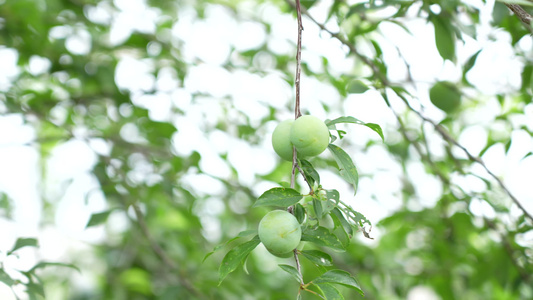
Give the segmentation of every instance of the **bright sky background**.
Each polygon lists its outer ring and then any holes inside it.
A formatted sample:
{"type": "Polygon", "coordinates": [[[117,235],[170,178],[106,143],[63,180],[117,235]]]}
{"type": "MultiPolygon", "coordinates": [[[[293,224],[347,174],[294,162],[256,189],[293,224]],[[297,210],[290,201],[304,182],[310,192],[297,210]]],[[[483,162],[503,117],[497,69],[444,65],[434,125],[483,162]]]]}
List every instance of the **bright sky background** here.
{"type": "MultiPolygon", "coordinates": [[[[293,113],[285,108],[293,98],[293,90],[273,68],[273,58],[266,54],[255,61],[256,67],[270,72],[263,77],[240,70],[230,72],[220,66],[229,58],[231,46],[241,50],[252,49],[268,39],[268,48],[277,54],[292,54],[294,50],[291,42],[296,38],[296,22],[291,16],[283,15],[273,6],[266,4],[257,7],[249,1],[239,7],[243,17],[254,15],[272,23],[272,36],[267,38],[263,25],[254,22],[234,19],[223,6],[207,6],[205,20],[196,20],[196,12],[191,9],[182,9],[169,38],[183,45],[184,61],[191,63],[199,59],[206,63],[191,66],[183,87],[177,87],[177,74],[171,69],[162,69],[156,77],[150,73],[154,67],[148,59],[124,55],[116,70],[115,79],[119,87],[131,91],[136,105],[148,108],[152,119],[166,121],[171,119],[180,131],[173,137],[176,152],[182,156],[198,150],[202,156],[200,167],[207,174],[222,177],[230,175],[230,165],[237,169],[241,183],[252,187],[258,195],[276,184],[268,182],[254,185],[253,175],[269,173],[279,161],[270,144],[270,135],[277,123],[272,122],[257,130],[266,136],[261,146],[251,145],[220,131],[203,132],[205,121],[224,117],[224,112],[211,101],[229,95],[234,106],[254,120],[259,120],[269,113],[267,104],[276,107],[278,120],[292,118],[293,113]],[[178,107],[187,113],[183,116],[173,118],[169,113],[171,107],[178,107]],[[191,95],[196,92],[206,92],[213,96],[193,101],[191,95]],[[153,87],[160,91],[154,96],[143,95],[153,87]],[[220,158],[220,153],[228,153],[228,162],[220,158]]],[[[94,138],[87,143],[81,139],[70,141],[57,147],[46,164],[48,171],[45,182],[40,174],[39,155],[34,144],[35,132],[19,115],[2,115],[0,119],[0,189],[15,202],[14,220],[0,219],[0,251],[10,249],[17,237],[38,237],[40,250],[21,249],[18,258],[1,259],[7,268],[28,269],[40,260],[67,261],[70,253],[87,255],[87,263],[96,271],[104,267],[91,254],[91,245],[107,238],[103,227],[84,229],[91,214],[105,210],[107,205],[96,181],[90,174],[98,153],[109,151],[106,145],[94,138]],[[42,195],[58,205],[54,225],[41,226],[42,217],[42,195]]],[[[499,112],[495,100],[489,97],[496,93],[516,90],[520,86],[522,61],[514,56],[508,33],[483,26],[477,41],[466,38],[466,43],[457,45],[458,62],[462,63],[480,49],[484,49],[468,77],[485,94],[483,103],[467,114],[468,119],[463,121],[471,125],[459,138],[460,142],[476,155],[485,146],[487,127],[504,130],[491,120],[499,112]]],[[[359,151],[369,139],[379,140],[378,136],[366,128],[351,126],[347,138],[353,144],[347,148],[362,174],[373,174],[373,178],[363,177],[360,181],[358,194],[354,197],[348,186],[332,170],[320,172],[323,186],[338,189],[344,198],[374,223],[400,207],[401,169],[384,147],[377,145],[364,152],[359,151]]],[[[404,22],[413,33],[412,37],[388,22],[379,27],[386,38],[376,37],[383,45],[392,81],[404,79],[405,69],[394,47],[398,47],[409,64],[427,116],[438,121],[445,115],[430,104],[426,91],[437,80],[457,80],[461,75],[460,69],[449,62],[443,62],[434,44],[433,28],[422,19],[404,22]]],[[[323,119],[349,114],[368,122],[378,123],[384,128],[387,144],[400,139],[394,117],[375,91],[349,96],[343,102],[334,88],[315,79],[302,76],[302,106],[311,114],[323,119]],[[339,107],[338,115],[325,114],[320,102],[339,107]]],[[[533,150],[533,139],[524,131],[516,130],[512,132],[513,142],[508,155],[500,144],[489,149],[483,157],[490,169],[502,178],[521,202],[533,213],[533,196],[530,187],[533,176],[533,155],[522,160],[523,156],[533,150]]],[[[121,11],[110,13],[105,1],[87,11],[88,17],[95,22],[112,26],[109,43],[120,44],[135,30],[149,33],[154,32],[159,11],[146,8],[145,1],[115,0],[115,4],[121,11]]],[[[327,57],[334,72],[338,74],[351,72],[354,58],[345,56],[347,50],[304,17],[303,48],[302,59],[315,71],[321,71],[320,55],[327,57]]],[[[223,185],[207,176],[190,173],[182,179],[183,183],[212,196],[208,216],[202,219],[206,238],[216,243],[220,235],[216,214],[221,205],[216,196],[223,192],[223,185]]],[[[416,183],[417,201],[412,201],[412,210],[434,206],[443,187],[436,177],[427,175],[421,162],[413,162],[408,165],[408,174],[416,183]]],[[[51,38],[66,38],[66,48],[74,54],[87,54],[91,48],[91,36],[84,30],[73,31],[68,28],[58,28],[51,33],[51,38]]],[[[0,91],[6,91],[19,73],[16,51],[0,46],[0,91]]],[[[485,188],[482,182],[473,176],[452,178],[467,190],[480,191],[485,188]]],[[[92,274],[71,272],[78,288],[90,289],[95,283],[92,274]]],[[[50,65],[48,59],[36,56],[30,62],[29,70],[35,74],[46,72],[50,65]]],[[[471,204],[474,214],[494,217],[494,210],[482,199],[471,204]]],[[[514,118],[513,122],[533,130],[533,107],[530,103],[525,110],[525,116],[514,118]]],[[[111,214],[109,229],[120,232],[129,225],[122,214],[111,214]]],[[[471,1],[481,9],[481,21],[488,25],[493,2],[471,1]]],[[[323,20],[331,1],[323,1],[309,11],[317,20],[323,20]]],[[[409,294],[409,299],[439,299],[424,287],[420,287],[409,294]]],[[[433,135],[431,145],[436,155],[442,154],[440,137],[433,135]]],[[[9,289],[0,283],[0,299],[14,299],[9,289]]],[[[526,36],[517,45],[529,52],[532,47],[531,37],[526,36]]],[[[124,138],[135,139],[135,127],[122,129],[124,138]]],[[[139,181],[150,169],[148,165],[138,165],[139,181]]],[[[327,24],[331,31],[337,31],[337,25],[332,21],[327,24]]],[[[372,235],[378,240],[380,235],[379,229],[373,228],[372,235]]],[[[476,166],[475,172],[487,178],[484,171],[476,166]]],[[[148,46],[151,51],[158,51],[158,44],[148,46]]],[[[5,111],[0,93],[0,114],[5,111]]],[[[514,207],[512,215],[517,217],[521,213],[514,207]]],[[[397,101],[394,106],[402,111],[402,105],[397,101]]],[[[229,116],[237,121],[240,116],[229,116]]]]}

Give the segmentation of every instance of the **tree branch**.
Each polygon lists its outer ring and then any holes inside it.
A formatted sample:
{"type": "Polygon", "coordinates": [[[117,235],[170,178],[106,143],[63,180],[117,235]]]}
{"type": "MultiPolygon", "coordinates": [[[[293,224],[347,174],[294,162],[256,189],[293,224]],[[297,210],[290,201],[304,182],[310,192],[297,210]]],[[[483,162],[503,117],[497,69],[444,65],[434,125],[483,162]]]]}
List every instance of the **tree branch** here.
{"type": "MultiPolygon", "coordinates": [[[[425,122],[430,123],[441,136],[445,140],[449,143],[461,149],[471,161],[480,164],[483,168],[498,184],[525,215],[529,219],[533,222],[533,216],[524,208],[520,202],[510,191],[500,178],[497,177],[486,165],[481,159],[471,154],[465,147],[460,144],[441,126],[434,121],[426,117],[412,107],[408,102],[404,95],[395,91],[396,94],[404,101],[408,108],[420,117],[425,122]]],[[[308,17],[315,24],[324,31],[328,32],[333,37],[349,48],[351,53],[361,60],[365,64],[371,68],[376,78],[386,87],[390,87],[391,84],[387,77],[380,72],[378,66],[368,58],[359,53],[353,44],[348,41],[339,34],[330,31],[322,24],[314,19],[307,10],[302,9],[302,13],[308,17]]],[[[518,16],[525,20],[529,20],[530,24],[532,17],[520,7],[517,5],[511,5],[520,15],[518,16]]],[[[286,0],[288,4],[294,7],[295,4],[290,0],[286,0]]]]}
{"type": "Polygon", "coordinates": [[[408,108],[418,116],[425,122],[431,124],[440,135],[445,140],[452,145],[457,147],[463,151],[466,154],[470,161],[478,163],[498,184],[510,198],[524,214],[528,218],[533,222],[533,217],[525,208],[521,203],[507,187],[503,181],[487,167],[487,166],[480,158],[475,156],[462,145],[445,130],[441,125],[430,119],[426,117],[420,112],[412,107],[407,100],[404,95],[396,94],[401,98],[408,108]]]}
{"type": "MultiPolygon", "coordinates": [[[[301,44],[303,27],[302,23],[301,12],[301,8],[300,1],[296,0],[297,20],[298,26],[297,49],[296,61],[297,63],[296,67],[295,84],[296,91],[295,108],[295,119],[297,119],[301,116],[300,103],[300,88],[301,66],[301,44]]],[[[291,188],[295,188],[296,167],[301,171],[297,159],[297,152],[295,147],[293,145],[293,160],[291,178],[291,188]]],[[[303,277],[301,272],[301,268],[298,256],[298,250],[295,248],[294,253],[295,263],[299,274],[302,279],[303,277]]],[[[289,213],[294,213],[294,206],[288,208],[289,213]]],[[[303,281],[299,284],[302,285],[303,281]]]]}
{"type": "Polygon", "coordinates": [[[530,32],[532,31],[531,24],[533,17],[520,6],[521,5],[504,3],[520,20],[524,25],[530,32]]]}

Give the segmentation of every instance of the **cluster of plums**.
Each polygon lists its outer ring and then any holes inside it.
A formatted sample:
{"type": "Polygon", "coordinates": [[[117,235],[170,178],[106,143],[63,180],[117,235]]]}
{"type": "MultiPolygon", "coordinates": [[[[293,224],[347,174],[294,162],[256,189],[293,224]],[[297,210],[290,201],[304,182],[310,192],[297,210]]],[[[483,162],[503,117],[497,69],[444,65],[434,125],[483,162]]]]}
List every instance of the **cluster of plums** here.
{"type": "MultiPolygon", "coordinates": [[[[293,158],[293,146],[295,147],[299,156],[306,157],[315,156],[321,154],[328,146],[330,139],[329,130],[323,121],[313,116],[306,115],[294,120],[287,120],[280,123],[275,129],[272,136],[272,144],[275,151],[280,157],[291,162],[293,158]]],[[[281,257],[290,257],[293,250],[299,246],[302,234],[301,227],[296,217],[287,211],[281,210],[274,210],[265,215],[259,224],[258,231],[259,238],[267,250],[274,255],[281,257]]]]}
{"type": "Polygon", "coordinates": [[[292,161],[293,157],[293,145],[296,149],[298,154],[304,157],[309,157],[321,154],[328,146],[330,139],[329,130],[325,123],[317,117],[306,115],[307,116],[302,116],[295,120],[286,120],[278,124],[272,135],[272,144],[275,151],[282,159],[292,161]]]}

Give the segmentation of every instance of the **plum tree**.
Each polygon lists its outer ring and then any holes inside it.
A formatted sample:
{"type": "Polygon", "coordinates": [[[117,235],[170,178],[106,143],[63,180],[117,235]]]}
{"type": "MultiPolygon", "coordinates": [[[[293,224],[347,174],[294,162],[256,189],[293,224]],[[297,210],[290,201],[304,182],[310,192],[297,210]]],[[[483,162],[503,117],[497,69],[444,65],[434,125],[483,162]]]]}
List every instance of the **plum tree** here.
{"type": "Polygon", "coordinates": [[[295,120],[285,120],[278,124],[274,131],[272,135],[272,145],[275,151],[281,158],[285,160],[292,161],[293,157],[293,146],[290,140],[291,127],[294,121],[295,120]]]}
{"type": "Polygon", "coordinates": [[[315,156],[321,154],[327,147],[330,141],[329,129],[323,121],[316,117],[309,115],[299,117],[292,123],[290,134],[290,142],[295,146],[298,153],[304,156],[315,156]]]}
{"type": "Polygon", "coordinates": [[[300,225],[296,218],[289,212],[281,210],[275,210],[266,214],[259,223],[258,230],[258,234],[261,241],[267,250],[274,255],[281,257],[285,257],[289,256],[290,252],[298,246],[300,242],[302,233],[300,225]]]}

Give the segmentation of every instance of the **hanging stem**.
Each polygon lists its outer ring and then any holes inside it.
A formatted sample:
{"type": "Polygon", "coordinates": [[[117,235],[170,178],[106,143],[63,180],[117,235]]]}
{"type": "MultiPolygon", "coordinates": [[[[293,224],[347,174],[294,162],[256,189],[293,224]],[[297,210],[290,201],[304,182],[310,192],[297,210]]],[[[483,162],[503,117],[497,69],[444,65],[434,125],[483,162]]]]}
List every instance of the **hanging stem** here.
{"type": "Polygon", "coordinates": [[[298,24],[298,28],[297,49],[297,54],[296,58],[297,62],[296,71],[296,75],[295,84],[296,90],[295,113],[295,120],[301,116],[300,105],[300,86],[301,64],[301,44],[303,27],[302,23],[301,12],[301,8],[300,1],[296,0],[296,4],[298,24]]]}
{"type": "MultiPolygon", "coordinates": [[[[301,44],[303,27],[302,23],[301,12],[301,8],[300,1],[296,0],[297,19],[298,25],[297,51],[296,60],[297,64],[296,68],[295,83],[296,92],[295,109],[295,120],[301,116],[300,105],[300,86],[301,64],[301,44]]],[[[296,168],[300,169],[297,162],[297,155],[295,147],[293,145],[293,160],[291,178],[291,188],[295,187],[296,168]]],[[[301,270],[301,266],[298,257],[298,251],[296,248],[294,251],[294,256],[297,270],[302,278],[301,270]]],[[[293,205],[287,210],[293,214],[293,205]]],[[[303,282],[299,283],[303,285],[303,282]]]]}

